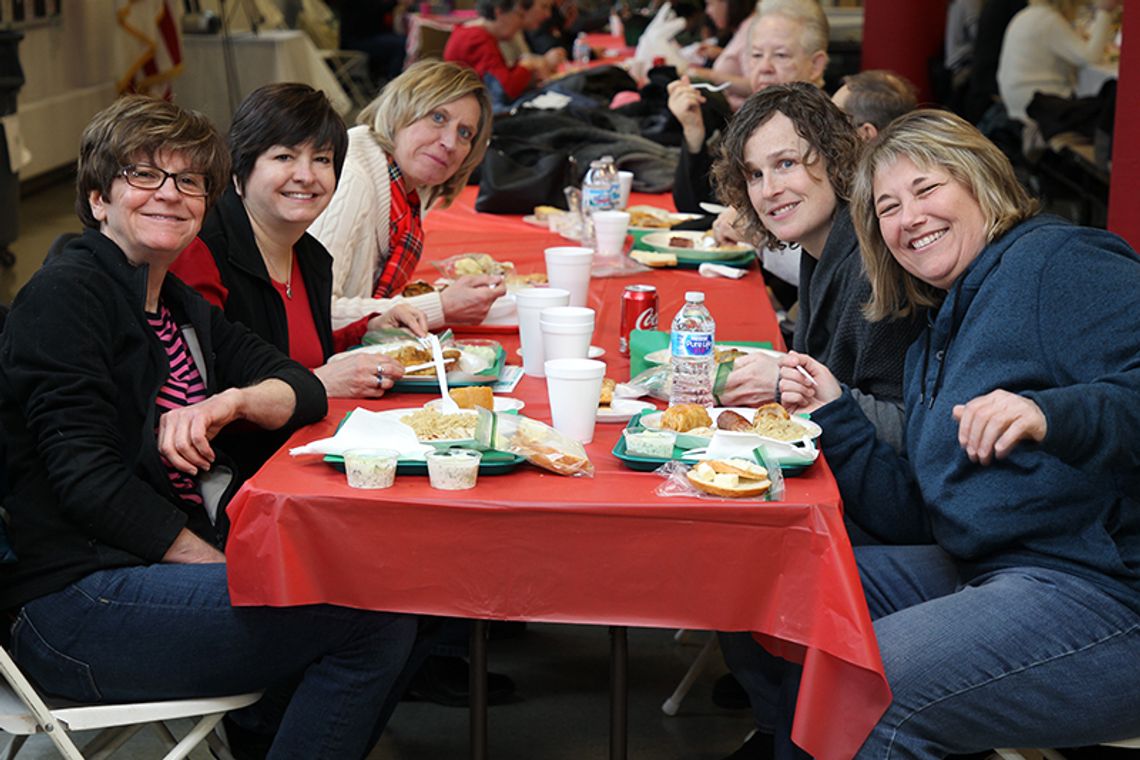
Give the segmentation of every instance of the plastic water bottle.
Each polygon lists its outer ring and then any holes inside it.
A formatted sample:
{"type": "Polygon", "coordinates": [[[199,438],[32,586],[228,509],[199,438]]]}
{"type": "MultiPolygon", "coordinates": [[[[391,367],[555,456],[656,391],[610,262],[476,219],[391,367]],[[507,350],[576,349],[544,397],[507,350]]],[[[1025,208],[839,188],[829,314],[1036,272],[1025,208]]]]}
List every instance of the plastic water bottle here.
{"type": "Polygon", "coordinates": [[[581,195],[582,234],[581,245],[588,247],[592,247],[594,243],[594,231],[592,215],[595,211],[612,210],[614,206],[611,183],[606,167],[606,163],[602,158],[591,162],[590,167],[583,179],[581,195]]]}
{"type": "Polygon", "coordinates": [[[713,390],[715,323],[704,303],[704,292],[690,291],[685,293],[685,303],[673,320],[671,328],[671,364],[672,370],[670,404],[693,403],[708,407],[714,405],[713,390]]]}
{"type": "Polygon", "coordinates": [[[572,55],[573,60],[576,65],[583,66],[590,64],[591,51],[584,32],[580,32],[575,39],[573,44],[572,55]]]}
{"type": "Polygon", "coordinates": [[[620,180],[613,156],[608,155],[604,155],[601,160],[603,163],[603,173],[610,185],[610,209],[621,209],[621,191],[620,180]]]}

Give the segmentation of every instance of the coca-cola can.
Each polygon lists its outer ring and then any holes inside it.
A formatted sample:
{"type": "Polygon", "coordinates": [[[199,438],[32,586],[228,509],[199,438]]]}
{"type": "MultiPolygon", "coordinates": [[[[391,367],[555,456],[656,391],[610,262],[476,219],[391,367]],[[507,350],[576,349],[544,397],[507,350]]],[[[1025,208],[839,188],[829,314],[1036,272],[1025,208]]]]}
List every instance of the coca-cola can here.
{"type": "Polygon", "coordinates": [[[656,330],[658,326],[658,297],[655,286],[639,284],[626,286],[622,295],[622,305],[620,319],[619,352],[626,357],[630,354],[629,341],[632,330],[656,330]]]}

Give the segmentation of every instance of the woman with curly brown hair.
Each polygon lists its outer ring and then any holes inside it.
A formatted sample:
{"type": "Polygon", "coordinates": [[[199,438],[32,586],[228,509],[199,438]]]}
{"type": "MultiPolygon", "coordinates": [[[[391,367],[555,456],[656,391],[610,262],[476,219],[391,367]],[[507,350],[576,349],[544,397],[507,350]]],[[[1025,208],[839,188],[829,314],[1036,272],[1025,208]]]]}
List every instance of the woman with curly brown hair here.
{"type": "MultiPolygon", "coordinates": [[[[748,235],[776,248],[798,243],[805,254],[800,261],[799,292],[800,311],[793,338],[793,349],[810,355],[828,367],[854,394],[885,440],[898,447],[901,441],[901,386],[904,352],[922,325],[913,318],[869,323],[860,311],[870,294],[847,204],[860,144],[856,129],[820,88],[804,82],[769,87],[751,97],[734,118],[722,142],[721,157],[712,169],[721,201],[739,210],[748,235]]],[[[778,365],[770,356],[755,354],[739,359],[719,397],[722,403],[732,405],[764,403],[777,397],[778,365]]]]}

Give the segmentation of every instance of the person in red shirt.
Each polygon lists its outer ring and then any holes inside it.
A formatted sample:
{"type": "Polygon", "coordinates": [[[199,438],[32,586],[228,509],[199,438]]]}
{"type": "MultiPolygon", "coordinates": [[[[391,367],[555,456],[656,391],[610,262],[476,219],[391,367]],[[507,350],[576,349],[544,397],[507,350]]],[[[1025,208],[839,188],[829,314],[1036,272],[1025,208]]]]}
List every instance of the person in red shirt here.
{"type": "Polygon", "coordinates": [[[550,73],[548,65],[541,56],[523,57],[514,65],[508,65],[500,48],[500,42],[511,40],[522,31],[528,12],[535,0],[478,0],[476,7],[480,18],[454,29],[443,51],[443,60],[467,65],[480,75],[490,91],[496,110],[516,100],[541,79],[550,73]]]}
{"type": "Polygon", "coordinates": [[[331,356],[358,344],[367,330],[404,325],[420,336],[427,332],[425,315],[407,304],[396,304],[382,314],[372,314],[334,331],[331,325],[332,259],[324,247],[305,230],[330,202],[347,152],[347,127],[323,93],[300,83],[269,84],[250,93],[237,110],[229,135],[233,180],[204,221],[201,231],[170,270],[214,304],[308,368],[322,381],[329,396],[374,397],[382,395],[404,371],[401,365],[383,354],[358,354],[329,362],[331,356]]]}

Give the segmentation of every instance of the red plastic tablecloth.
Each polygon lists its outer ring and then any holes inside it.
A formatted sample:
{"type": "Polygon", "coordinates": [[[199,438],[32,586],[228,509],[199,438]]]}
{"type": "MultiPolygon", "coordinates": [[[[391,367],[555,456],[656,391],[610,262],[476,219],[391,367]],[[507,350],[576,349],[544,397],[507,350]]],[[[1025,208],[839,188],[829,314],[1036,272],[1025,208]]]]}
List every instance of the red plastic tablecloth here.
{"type": "MultiPolygon", "coordinates": [[[[593,479],[561,477],[523,464],[513,474],[481,478],[476,489],[465,492],[434,492],[423,476],[400,476],[392,490],[350,490],[342,474],[316,458],[292,459],[282,449],[240,490],[228,509],[232,525],[227,551],[231,598],[235,604],[284,606],[315,603],[472,618],[751,631],[770,649],[805,665],[792,738],[818,759],[851,758],[891,699],[842,518],[836,483],[822,459],[801,477],[788,479],[785,502],[750,503],[655,496],[659,476],[629,471],[610,453],[623,426],[599,424],[587,450],[598,472],[593,479]]],[[[628,377],[628,360],[616,354],[620,288],[633,281],[657,284],[665,320],[679,307],[686,289],[704,288],[718,327],[718,339],[780,340],[757,271],[738,281],[702,278],[693,271],[655,271],[634,278],[594,280],[589,303],[599,310],[595,343],[605,348],[609,376],[628,377]]],[[[560,238],[510,217],[475,216],[468,192],[454,208],[427,215],[426,251],[433,257],[480,250],[513,260],[522,272],[540,268],[542,249],[560,238]]],[[[338,421],[360,402],[332,399],[328,419],[297,432],[285,448],[332,434],[338,421]]],[[[527,402],[523,414],[550,422],[544,381],[524,376],[514,395],[527,402]]],[[[393,394],[364,406],[375,409],[420,406],[426,395],[393,394]]],[[[498,335],[514,362],[518,335],[498,335]]]]}

